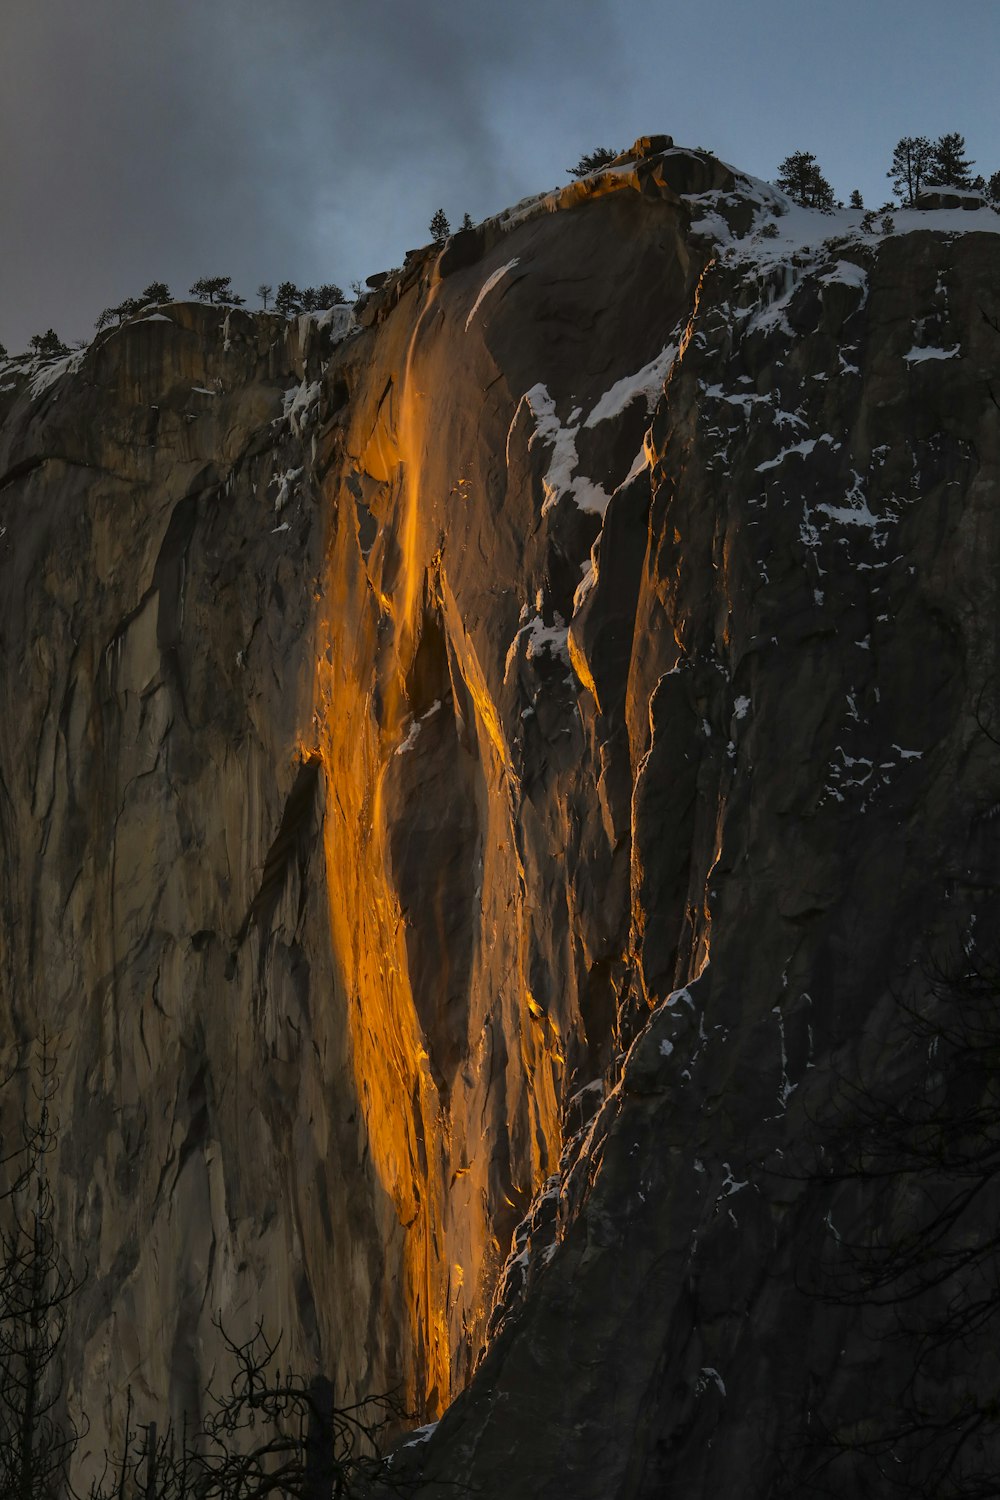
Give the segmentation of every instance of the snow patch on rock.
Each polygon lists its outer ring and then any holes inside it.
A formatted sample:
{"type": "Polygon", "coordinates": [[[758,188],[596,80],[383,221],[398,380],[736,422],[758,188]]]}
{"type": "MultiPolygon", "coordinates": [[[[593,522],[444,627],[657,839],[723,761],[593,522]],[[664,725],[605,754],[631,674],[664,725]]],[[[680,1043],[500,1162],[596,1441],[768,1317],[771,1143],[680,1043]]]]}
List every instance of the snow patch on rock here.
{"type": "Polygon", "coordinates": [[[912,364],[930,361],[946,360],[961,357],[959,344],[947,349],[936,347],[913,347],[904,357],[905,362],[912,364]]]}
{"type": "Polygon", "coordinates": [[[583,425],[587,428],[593,428],[601,422],[620,416],[634,401],[641,398],[645,398],[648,415],[652,415],[663,388],[672,368],[678,352],[678,345],[670,342],[657,356],[639,370],[616,381],[595,405],[583,425]]]}
{"type": "Polygon", "coordinates": [[[270,482],[270,487],[277,486],[277,492],[274,503],[274,511],[277,515],[295,494],[304,470],[302,466],[295,468],[290,468],[273,476],[270,482]]]}
{"type": "Polygon", "coordinates": [[[557,416],[555,403],[544,384],[537,383],[521,397],[508,430],[506,454],[509,467],[511,440],[522,409],[527,408],[534,420],[534,431],[528,442],[528,452],[539,439],[552,449],[549,469],[542,479],[544,497],[541,514],[546,515],[565,497],[571,498],[579,509],[604,517],[610,497],[602,486],[585,476],[576,474],[578,462],[576,439],[581,426],[581,409],[575,406],[571,411],[567,423],[563,424],[557,416]]]}
{"type": "Polygon", "coordinates": [[[520,263],[520,257],[515,257],[491,274],[481,288],[477,297],[466,319],[464,331],[468,332],[471,325],[484,300],[500,281],[514,268],[520,263]]]}
{"type": "Polygon", "coordinates": [[[322,388],[320,380],[309,382],[303,380],[300,384],[285,391],[283,399],[283,419],[288,421],[293,435],[301,437],[315,419],[322,388]]]}
{"type": "Polygon", "coordinates": [[[507,683],[511,669],[516,660],[522,638],[526,638],[525,658],[531,662],[544,655],[562,660],[567,666],[571,665],[567,641],[568,629],[560,614],[555,612],[553,625],[546,625],[541,616],[536,615],[519,628],[511,642],[505,657],[504,683],[507,683]]]}
{"type": "Polygon", "coordinates": [[[28,389],[29,399],[34,400],[38,398],[64,376],[74,374],[80,369],[87,351],[79,350],[52,362],[44,364],[32,376],[28,389]]]}

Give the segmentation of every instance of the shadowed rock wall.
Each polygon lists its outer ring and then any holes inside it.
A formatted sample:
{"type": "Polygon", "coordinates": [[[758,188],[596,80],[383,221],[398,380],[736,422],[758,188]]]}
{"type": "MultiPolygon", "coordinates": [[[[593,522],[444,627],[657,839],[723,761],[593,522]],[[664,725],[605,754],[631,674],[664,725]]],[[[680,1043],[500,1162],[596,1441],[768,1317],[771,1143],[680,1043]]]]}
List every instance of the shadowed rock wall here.
{"type": "Polygon", "coordinates": [[[796,1293],[796,1264],[824,1234],[814,1193],[762,1165],[799,1138],[837,1069],[879,1042],[895,981],[934,931],[951,935],[990,898],[996,862],[982,820],[998,800],[996,747],[979,725],[995,707],[997,420],[988,387],[1000,340],[984,320],[999,220],[983,209],[957,238],[926,213],[887,238],[802,210],[699,153],[648,153],[417,255],[358,311],[361,326],[176,305],[106,336],[64,367],[0,375],[1,836],[4,1000],[13,1037],[54,1029],[63,1066],[62,1215],[91,1265],[73,1348],[73,1392],[92,1406],[111,1384],[194,1411],[218,1353],[210,1316],[284,1329],[291,1363],[328,1372],[343,1398],[399,1383],[430,1417],[472,1382],[419,1453],[428,1495],[455,1478],[492,1495],[741,1494],[749,1471],[767,1494],[783,1435],[828,1400],[831,1420],[865,1398],[867,1345],[850,1319],[796,1293]]]}

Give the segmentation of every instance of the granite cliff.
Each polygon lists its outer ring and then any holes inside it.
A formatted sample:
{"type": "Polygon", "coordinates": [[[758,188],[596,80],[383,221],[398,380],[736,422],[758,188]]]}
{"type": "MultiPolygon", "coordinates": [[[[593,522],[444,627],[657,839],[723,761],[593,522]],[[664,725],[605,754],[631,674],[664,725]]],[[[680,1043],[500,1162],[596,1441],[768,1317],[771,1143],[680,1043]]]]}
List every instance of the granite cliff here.
{"type": "Polygon", "coordinates": [[[859,1311],[802,1290],[841,1209],[804,1174],[776,1172],[859,1061],[891,1072],[894,994],[931,948],[995,920],[998,599],[997,230],[991,209],[899,213],[893,233],[863,233],[859,214],[810,212],[710,157],[652,137],[617,165],[415,254],[355,308],[296,320],[176,303],[127,323],[63,362],[0,370],[0,901],[3,1026],[9,1039],[56,1035],[61,1069],[60,1222],[89,1268],[74,1317],[69,1392],[103,1438],[121,1390],[195,1412],[219,1351],[211,1319],[282,1329],[291,1363],[328,1374],[342,1400],[398,1384],[435,1428],[399,1454],[420,1495],[616,1497],[770,1495],[799,1460],[788,1435],[861,1421],[876,1383],[895,1378],[859,1311]]]}

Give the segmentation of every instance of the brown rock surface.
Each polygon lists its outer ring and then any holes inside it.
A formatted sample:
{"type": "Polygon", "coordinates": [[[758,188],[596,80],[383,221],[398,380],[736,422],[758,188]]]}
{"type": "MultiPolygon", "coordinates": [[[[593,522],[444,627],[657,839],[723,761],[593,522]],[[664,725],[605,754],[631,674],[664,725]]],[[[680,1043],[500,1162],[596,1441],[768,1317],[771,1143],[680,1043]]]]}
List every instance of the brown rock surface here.
{"type": "Polygon", "coordinates": [[[786,1438],[816,1406],[830,1422],[864,1398],[866,1348],[859,1321],[796,1292],[796,1265],[824,1233],[815,1194],[765,1168],[821,1105],[834,1070],[884,1031],[893,983],[930,933],[974,915],[997,869],[981,820],[998,799],[996,750],[979,725],[996,692],[997,419],[988,389],[1000,342],[980,313],[992,295],[995,234],[856,236],[698,153],[667,149],[539,198],[411,260],[365,301],[361,326],[176,305],[104,337],[62,369],[0,374],[2,998],[14,1036],[54,1029],[62,1058],[61,1216],[91,1266],[73,1342],[72,1391],[91,1409],[130,1380],[141,1401],[195,1407],[219,1351],[210,1316],[283,1328],[291,1363],[329,1373],[341,1398],[399,1383],[429,1417],[465,1389],[419,1454],[428,1497],[457,1480],[486,1496],[768,1495],[786,1438]]]}

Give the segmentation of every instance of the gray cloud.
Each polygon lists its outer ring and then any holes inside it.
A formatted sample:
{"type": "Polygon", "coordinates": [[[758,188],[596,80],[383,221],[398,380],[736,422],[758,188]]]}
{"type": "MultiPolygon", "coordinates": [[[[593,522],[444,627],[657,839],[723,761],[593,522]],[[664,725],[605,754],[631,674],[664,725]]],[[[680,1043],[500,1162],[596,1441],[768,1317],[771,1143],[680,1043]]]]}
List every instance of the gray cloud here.
{"type": "Polygon", "coordinates": [[[517,150],[501,129],[504,102],[521,90],[534,119],[560,111],[559,99],[599,62],[611,84],[617,37],[612,0],[571,5],[509,0],[504,4],[393,0],[219,0],[205,5],[175,0],[156,7],[141,0],[16,0],[0,65],[0,132],[7,146],[0,168],[5,270],[0,298],[0,338],[13,349],[50,323],[66,336],[85,336],[99,308],[163,276],[179,294],[200,274],[230,273],[246,295],[262,280],[349,280],[398,261],[407,247],[426,241],[429,216],[441,204],[454,219],[467,209],[478,217],[543,184],[522,139],[517,150]]]}
{"type": "Polygon", "coordinates": [[[877,204],[886,194],[885,166],[894,140],[902,133],[962,130],[983,171],[1000,169],[994,66],[1000,40],[1000,6],[982,4],[957,22],[936,0],[909,0],[904,28],[890,6],[844,0],[834,9],[784,0],[451,0],[5,0],[0,88],[0,338],[12,350],[51,324],[67,339],[87,335],[99,310],[161,277],[180,295],[201,274],[228,274],[251,299],[259,281],[350,281],[399,262],[406,248],[424,242],[433,209],[480,217],[565,178],[565,168],[593,144],[625,145],[645,130],[666,130],[768,176],[791,149],[813,149],[841,195],[857,185],[877,204]]]}

